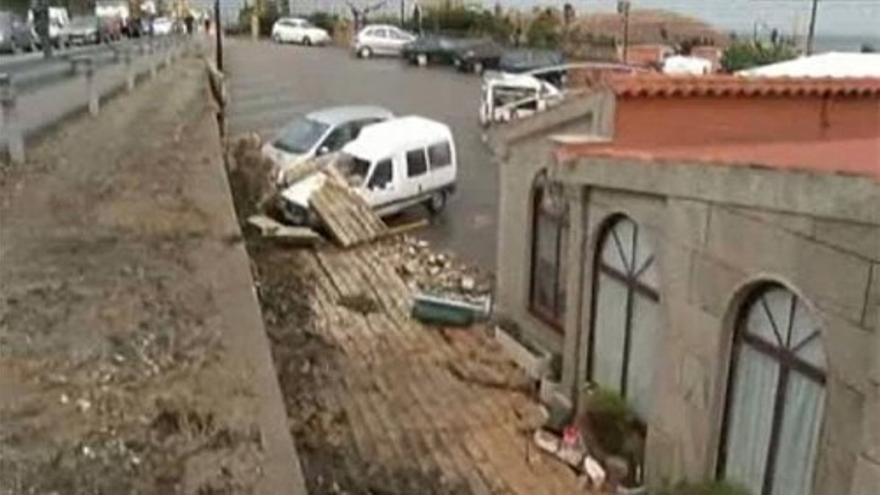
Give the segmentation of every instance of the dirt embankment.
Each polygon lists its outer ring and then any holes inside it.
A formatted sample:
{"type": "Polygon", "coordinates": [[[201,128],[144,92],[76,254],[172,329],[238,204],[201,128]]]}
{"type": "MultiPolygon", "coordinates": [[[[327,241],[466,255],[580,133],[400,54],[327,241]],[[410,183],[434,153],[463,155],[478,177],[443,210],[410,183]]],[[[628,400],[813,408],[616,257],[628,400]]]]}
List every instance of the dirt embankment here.
{"type": "MultiPolygon", "coordinates": [[[[84,116],[67,123],[35,147],[26,166],[0,166],[0,480],[0,494],[49,493],[155,493],[160,494],[279,493],[265,488],[270,438],[260,421],[266,386],[244,356],[254,355],[230,344],[230,335],[250,329],[242,323],[257,307],[228,303],[244,278],[235,278],[235,266],[247,267],[228,219],[228,194],[218,168],[217,130],[200,59],[190,58],[161,73],[158,79],[104,105],[99,119],[84,116]]],[[[250,283],[239,288],[250,295],[250,283]]]]}

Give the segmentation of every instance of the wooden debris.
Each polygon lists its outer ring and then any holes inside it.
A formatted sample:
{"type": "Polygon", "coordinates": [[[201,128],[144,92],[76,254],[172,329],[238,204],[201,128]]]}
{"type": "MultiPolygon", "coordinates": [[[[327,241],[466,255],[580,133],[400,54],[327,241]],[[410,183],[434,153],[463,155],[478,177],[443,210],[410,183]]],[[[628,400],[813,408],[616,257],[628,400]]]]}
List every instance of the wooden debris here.
{"type": "Polygon", "coordinates": [[[366,202],[363,198],[345,184],[344,179],[339,176],[334,167],[329,167],[323,171],[328,177],[323,186],[310,197],[310,207],[315,211],[334,239],[343,247],[348,247],[373,240],[385,234],[387,227],[366,202]]]}
{"type": "Polygon", "coordinates": [[[293,227],[285,225],[265,215],[253,215],[247,219],[248,224],[258,229],[263,237],[271,238],[293,244],[308,245],[313,245],[323,241],[323,237],[312,229],[307,227],[293,227]]]}
{"type": "Polygon", "coordinates": [[[388,237],[402,234],[428,226],[430,223],[428,219],[423,218],[418,220],[399,225],[397,225],[388,228],[384,235],[388,237]]]}

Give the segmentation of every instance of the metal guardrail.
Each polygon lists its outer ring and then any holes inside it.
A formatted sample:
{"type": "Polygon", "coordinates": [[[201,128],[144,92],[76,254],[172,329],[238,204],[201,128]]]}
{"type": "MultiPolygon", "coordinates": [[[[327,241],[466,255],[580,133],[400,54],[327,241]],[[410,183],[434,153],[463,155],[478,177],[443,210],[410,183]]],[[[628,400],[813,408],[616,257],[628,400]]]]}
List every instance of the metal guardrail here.
{"type": "Polygon", "coordinates": [[[184,53],[191,50],[196,40],[188,36],[168,36],[149,38],[107,46],[93,51],[82,51],[45,61],[33,61],[0,65],[0,153],[6,152],[13,163],[25,162],[25,143],[27,139],[71,114],[86,109],[93,116],[100,114],[100,100],[122,89],[133,91],[140,77],[154,78],[161,67],[167,67],[184,53]]]}

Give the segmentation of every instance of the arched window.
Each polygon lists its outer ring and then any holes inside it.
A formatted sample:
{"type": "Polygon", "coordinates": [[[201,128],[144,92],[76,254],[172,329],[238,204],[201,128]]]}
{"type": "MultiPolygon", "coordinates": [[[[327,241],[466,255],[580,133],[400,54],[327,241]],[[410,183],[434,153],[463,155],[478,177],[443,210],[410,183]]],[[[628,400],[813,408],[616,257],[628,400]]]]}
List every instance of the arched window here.
{"type": "Polygon", "coordinates": [[[812,491],[814,467],[825,403],[825,358],[818,325],[808,309],[794,293],[778,285],[769,285],[760,289],[748,299],[739,316],[734,342],[719,467],[719,477],[745,485],[754,495],[809,495],[812,491]]]}
{"type": "Polygon", "coordinates": [[[533,194],[533,227],[530,294],[530,308],[533,313],[556,329],[562,329],[565,309],[565,290],[566,258],[568,231],[568,209],[561,190],[561,186],[549,182],[546,175],[542,173],[536,179],[533,194]]]}
{"type": "Polygon", "coordinates": [[[652,233],[626,217],[617,217],[606,229],[599,244],[595,275],[590,379],[602,386],[618,392],[632,404],[635,411],[644,419],[648,415],[652,394],[653,359],[658,329],[662,326],[659,302],[658,273],[652,233]]]}

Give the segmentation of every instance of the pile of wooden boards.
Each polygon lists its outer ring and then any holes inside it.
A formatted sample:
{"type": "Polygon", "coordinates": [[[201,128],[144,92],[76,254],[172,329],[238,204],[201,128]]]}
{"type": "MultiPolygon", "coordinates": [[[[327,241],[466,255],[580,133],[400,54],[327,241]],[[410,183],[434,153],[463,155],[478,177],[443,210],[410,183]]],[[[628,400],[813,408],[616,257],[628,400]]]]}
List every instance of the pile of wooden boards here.
{"type": "Polygon", "coordinates": [[[327,179],[322,187],[311,196],[310,205],[336,242],[343,247],[348,247],[373,240],[384,235],[388,228],[362,197],[352,190],[334,167],[330,166],[320,172],[327,175],[327,179]]]}

